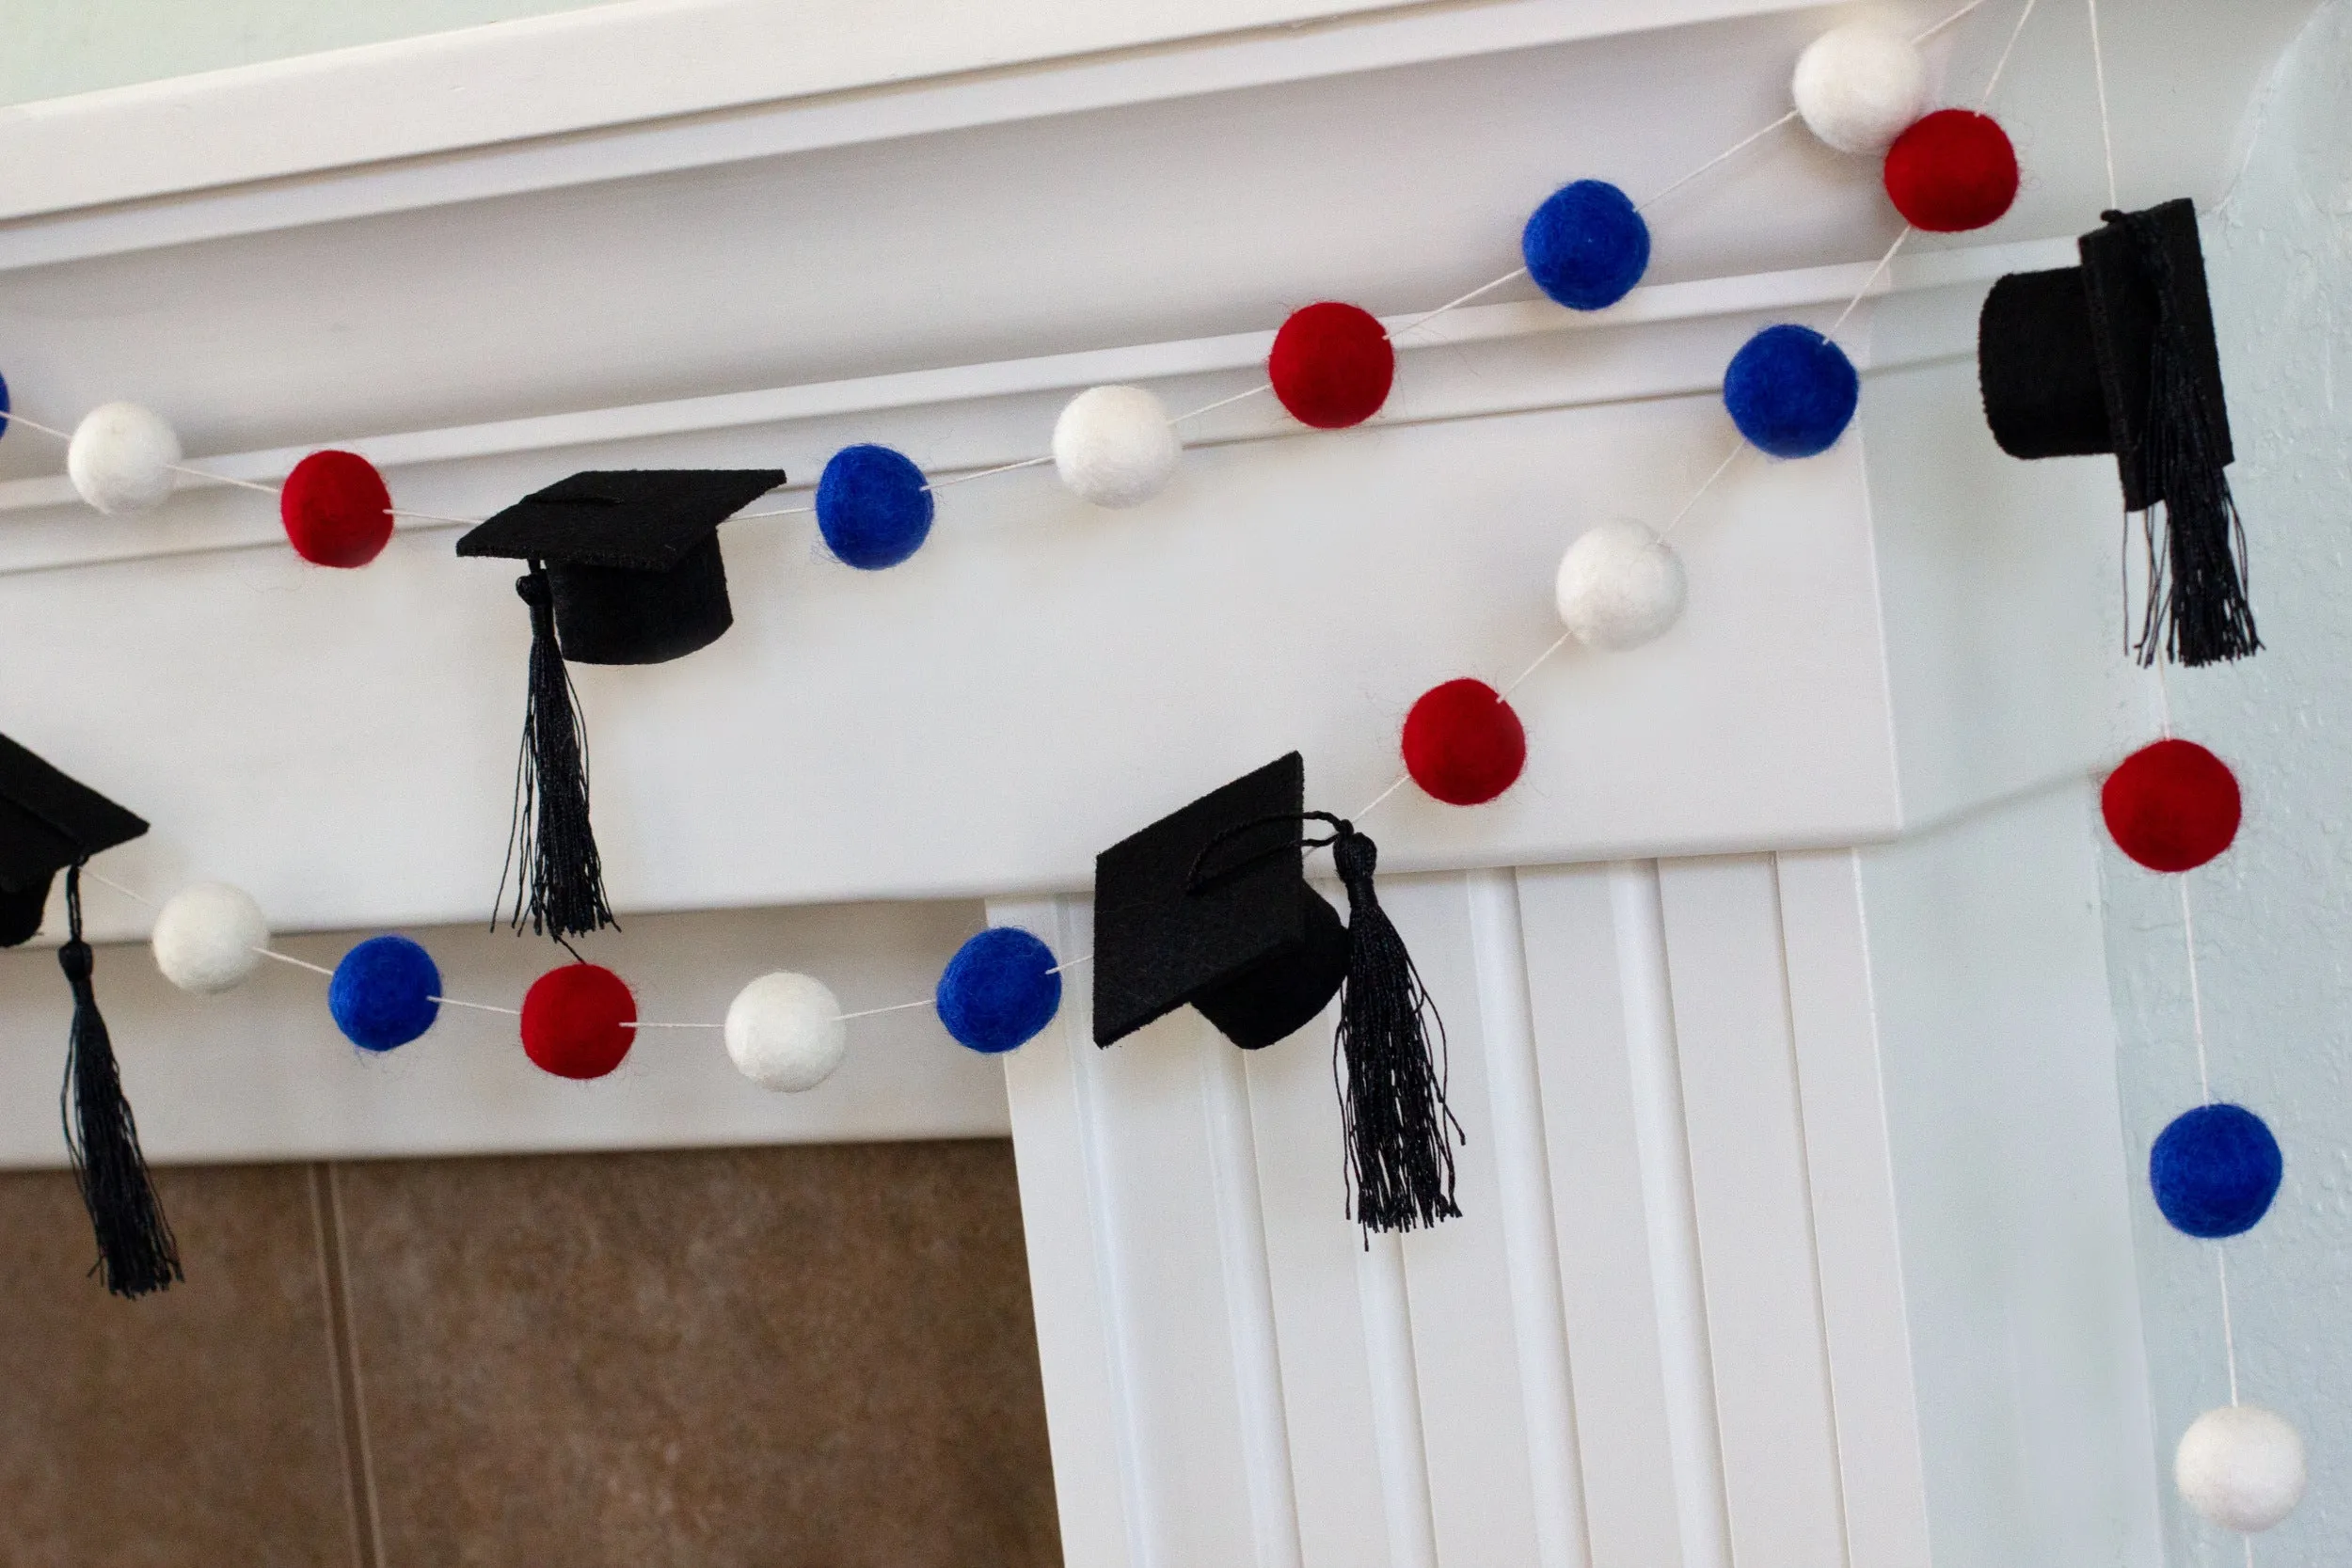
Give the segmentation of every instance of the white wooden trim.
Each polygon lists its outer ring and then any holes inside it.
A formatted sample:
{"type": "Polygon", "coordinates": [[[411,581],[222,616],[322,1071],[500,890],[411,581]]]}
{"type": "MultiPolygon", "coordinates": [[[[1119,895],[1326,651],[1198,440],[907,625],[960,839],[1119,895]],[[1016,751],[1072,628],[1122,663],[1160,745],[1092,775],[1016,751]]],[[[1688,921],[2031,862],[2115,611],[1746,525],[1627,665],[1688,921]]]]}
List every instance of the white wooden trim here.
{"type": "Polygon", "coordinates": [[[1559,1254],[1530,992],[1529,965],[1516,876],[1489,869],[1467,877],[1470,931],[1476,973],[1480,1033],[1486,1048],[1488,1095],[1483,1104],[1492,1126],[1513,1319],[1522,1374],[1520,1390],[1532,1480],[1537,1558],[1543,1568],[1590,1568],[1573,1383],[1561,1280],[1565,1261],[1559,1254]]]}
{"type": "Polygon", "coordinates": [[[1200,1053],[1228,1323],[1234,1348],[1242,1447],[1257,1568],[1301,1568],[1300,1536],[1266,1240],[1245,1064],[1238,1053],[1213,1049],[1200,1053]]]}
{"type": "Polygon", "coordinates": [[[1861,1568],[1930,1568],[1927,1502],[1916,1402],[1908,1374],[1914,1351],[1908,1325],[1894,1177],[1880,1066],[1881,1035],[1870,986],[1868,940],[1856,855],[1850,850],[1776,856],[1791,1020],[1815,1224],[1820,1287],[1836,1428],[1850,1561],[1861,1568]]]}
{"type": "MultiPolygon", "coordinates": [[[[1149,1560],[1140,1533],[1144,1481],[1125,1379],[1128,1351],[1116,1304],[1115,1275],[1123,1239],[1103,1217],[1104,1188],[1090,1085],[1080,1055],[1094,1049],[1085,1034],[1085,1009],[1070,1008],[1037,1039],[1005,1058],[1033,1306],[1065,1562],[1107,1568],[1139,1568],[1149,1560]]],[[[990,924],[1020,926],[1047,939],[1060,956],[1075,955],[1066,910],[1058,899],[991,901],[990,924]]]]}
{"type": "Polygon", "coordinates": [[[1660,867],[1645,862],[1613,866],[1609,880],[1630,1077],[1631,1120],[1640,1158],[1657,1317],[1664,1415],[1669,1431],[1683,1568],[1732,1568],[1723,1442],[1714,1391],[1715,1381],[1678,1045],[1674,975],[1670,970],[1660,867]]]}
{"type": "Polygon", "coordinates": [[[1732,1560],[1745,1568],[1789,1568],[1844,1560],[1846,1546],[1837,1468],[1837,1444],[1815,1267],[1811,1196],[1788,1014],[1776,892],[1768,859],[1743,857],[1661,865],[1661,895],[1725,1483],[1732,1560]]]}
{"type": "MultiPolygon", "coordinates": [[[[305,221],[628,176],[1092,107],[1790,9],[1795,0],[1495,0],[1396,6],[1356,0],[1037,0],[1016,7],[975,7],[951,0],[635,0],[32,103],[0,111],[0,156],[11,170],[0,221],[405,161],[437,160],[381,173],[308,207],[305,221]],[[449,154],[478,154],[453,168],[449,154]]],[[[274,191],[259,205],[273,226],[306,205],[298,193],[274,191]]],[[[107,229],[85,225],[75,254],[101,253],[107,229]]],[[[233,219],[179,231],[179,241],[239,230],[233,219]]]]}

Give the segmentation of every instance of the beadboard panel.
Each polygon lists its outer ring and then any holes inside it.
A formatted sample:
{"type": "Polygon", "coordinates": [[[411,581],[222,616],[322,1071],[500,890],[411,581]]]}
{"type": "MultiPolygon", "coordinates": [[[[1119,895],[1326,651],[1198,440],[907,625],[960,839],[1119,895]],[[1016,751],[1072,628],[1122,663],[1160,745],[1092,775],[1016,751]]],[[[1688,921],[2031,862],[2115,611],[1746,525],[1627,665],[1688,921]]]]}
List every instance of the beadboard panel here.
{"type": "MultiPolygon", "coordinates": [[[[2141,1471],[2131,1452],[2080,1452],[2070,1434],[2130,1424],[2136,1405],[2116,1384],[2085,1386],[2068,1410],[1993,1368],[2007,1331],[1958,1301],[2000,1302],[2069,1336],[2126,1334],[2134,1310],[2128,1271],[2074,1280],[2062,1311],[2017,1266],[2058,1233],[2127,1242],[2093,1051],[2067,1050],[2067,1097],[2039,1112],[2044,1134],[2077,1146],[2073,1189],[2027,1217],[2007,1186],[1955,1212],[1957,1171],[1938,1144],[1904,1157],[1887,1109],[1934,1084],[1964,1043],[1907,1002],[1889,1028],[1878,988],[1915,993],[1919,971],[1976,978],[1999,1012],[2079,1006],[2098,976],[2066,961],[2010,980],[1984,972],[2062,907],[2081,823],[2039,802],[2010,809],[2007,842],[2042,844],[2049,875],[2008,882],[1955,863],[1948,832],[1867,853],[1892,911],[1877,938],[1855,850],[1384,877],[1380,892],[1445,1020],[1465,1216],[1428,1232],[1364,1240],[1345,1218],[1329,1019],[1245,1057],[1187,1011],[1099,1051],[1076,984],[1053,1031],[1007,1063],[1057,1452],[1071,1461],[1058,1493],[1073,1563],[1248,1562],[1261,1568],[1539,1564],[1546,1568],[1912,1568],[1979,1561],[1978,1541],[2075,1543],[2143,1568],[2141,1471]],[[2014,1484],[1979,1474],[1990,1409],[2007,1399],[2006,1442],[2069,1453],[2079,1506],[2031,1484],[1997,1529],[1970,1525],[1961,1496],[2010,1497],[2014,1484]],[[1920,897],[1955,878],[1976,882],[1932,955],[1921,949],[1920,897]],[[1979,1367],[1980,1387],[1959,1406],[1923,1354],[1979,1367]],[[1922,1309],[1909,1291],[1922,1277],[1947,1298],[1922,1309]]],[[[1084,899],[993,903],[991,918],[1037,928],[1069,959],[1091,947],[1084,899]]]]}
{"type": "MultiPolygon", "coordinates": [[[[1463,1221],[1368,1244],[1345,1217],[1327,1020],[1246,1059],[1187,1010],[1104,1051],[1090,1045],[1084,986],[1073,986],[1054,1031],[1008,1063],[1017,1143],[1042,1182],[1029,1222],[1040,1304],[1056,1435],[1094,1426],[1120,1456],[1119,1490],[1062,1484],[1064,1540],[1117,1544],[1120,1555],[1070,1560],[1169,1564],[1206,1560],[1318,1568],[1369,1563],[1605,1568],[1725,1562],[1836,1560],[1845,1531],[1794,1106],[1799,1093],[1784,1004],[1762,1029],[1740,1006],[1784,987],[1772,859],[1740,858],[1659,871],[1651,864],[1383,878],[1382,895],[1447,1023],[1450,1100],[1469,1133],[1458,1157],[1463,1221]],[[1674,1021],[1689,1014],[1708,1035],[1673,1079],[1637,1067],[1635,1053],[1677,1057],[1674,1021]],[[1626,985],[1664,975],[1674,990],[1663,1040],[1626,1026],[1655,1015],[1626,985]],[[1784,1113],[1766,1136],[1745,1135],[1719,1101],[1762,1095],[1784,1113]],[[1711,1211],[1743,1184],[1764,1193],[1774,1223],[1711,1211]],[[1049,1235],[1071,1222],[1089,1159],[1084,1245],[1049,1235]],[[1255,1140],[1246,1180],[1220,1145],[1242,1130],[1255,1140]]],[[[1089,906],[1067,899],[991,906],[991,916],[1051,933],[1066,958],[1089,942],[1089,906]]]]}

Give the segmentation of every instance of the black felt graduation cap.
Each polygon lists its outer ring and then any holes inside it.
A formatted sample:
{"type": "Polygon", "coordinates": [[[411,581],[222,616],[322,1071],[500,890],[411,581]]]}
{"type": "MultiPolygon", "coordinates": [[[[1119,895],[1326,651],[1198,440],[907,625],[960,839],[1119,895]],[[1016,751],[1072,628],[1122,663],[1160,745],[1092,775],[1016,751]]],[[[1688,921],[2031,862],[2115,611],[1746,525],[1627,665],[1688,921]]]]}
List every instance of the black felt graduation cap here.
{"type": "Polygon", "coordinates": [[[2244,657],[2261,646],[2246,594],[2245,536],[2224,472],[2233,454],[2194,206],[2184,198],[2137,213],[2107,212],[2103,228],[2078,240],[2079,266],[2001,277],[1988,293],[1979,318],[1979,366],[1987,421],[2003,451],[2021,458],[2114,453],[2127,511],[2148,513],[2149,600],[2137,648],[2143,663],[2153,660],[2161,644],[2178,662],[2191,666],[2244,657]],[[2165,506],[2165,542],[2157,547],[2152,509],[2165,506]]]}
{"type": "Polygon", "coordinates": [[[532,629],[528,704],[508,861],[517,887],[514,922],[562,939],[612,923],[590,818],[587,761],[580,714],[564,663],[644,664],[672,660],[707,645],[729,629],[731,619],[718,527],[751,501],[786,482],[783,470],[586,470],[534,493],[465,533],[456,553],[525,561],[530,568],[516,587],[531,610],[532,629]]]}
{"type": "Polygon", "coordinates": [[[39,933],[55,876],[103,851],[147,832],[148,822],[65,774],[14,741],[0,736],[0,946],[17,946],[39,933]]]}
{"type": "Polygon", "coordinates": [[[74,999],[62,1101],[68,1148],[100,1249],[98,1267],[109,1290],[127,1298],[164,1289],[183,1276],[174,1240],[152,1188],[106,1028],[94,996],[92,951],[83,938],[79,883],[82,863],[93,855],[146,833],[149,823],[0,736],[0,946],[18,945],[38,933],[54,878],[66,873],[69,937],[57,955],[74,999]]]}
{"type": "Polygon", "coordinates": [[[1403,943],[1374,894],[1376,847],[1343,818],[1305,810],[1303,759],[1295,752],[1212,792],[1098,855],[1095,890],[1094,1034],[1104,1047],[1188,1003],[1242,1049],[1263,1049],[1302,1028],[1339,993],[1342,1008],[1334,1046],[1345,1068],[1342,1103],[1351,1212],[1367,1230],[1405,1230],[1457,1215],[1452,1142],[1462,1132],[1445,1102],[1442,1028],[1403,943]],[[1348,895],[1352,918],[1347,926],[1304,878],[1304,851],[1328,845],[1348,895]],[[1330,825],[1331,835],[1311,841],[1302,836],[1310,820],[1330,825]]]}
{"type": "Polygon", "coordinates": [[[1304,761],[1295,752],[1218,789],[1100,854],[1097,860],[1093,1026],[1097,1045],[1107,1045],[1189,1003],[1238,1046],[1252,1050],[1271,1045],[1312,1021],[1339,990],[1346,971],[1346,931],[1336,911],[1304,878],[1304,761]]]}
{"type": "Polygon", "coordinates": [[[580,472],[531,495],[465,533],[456,546],[459,556],[523,560],[546,575],[558,643],[565,659],[580,663],[636,664],[664,662],[704,647],[727,630],[732,620],[717,531],[722,523],[751,501],[786,482],[782,470],[627,470],[580,472]]]}

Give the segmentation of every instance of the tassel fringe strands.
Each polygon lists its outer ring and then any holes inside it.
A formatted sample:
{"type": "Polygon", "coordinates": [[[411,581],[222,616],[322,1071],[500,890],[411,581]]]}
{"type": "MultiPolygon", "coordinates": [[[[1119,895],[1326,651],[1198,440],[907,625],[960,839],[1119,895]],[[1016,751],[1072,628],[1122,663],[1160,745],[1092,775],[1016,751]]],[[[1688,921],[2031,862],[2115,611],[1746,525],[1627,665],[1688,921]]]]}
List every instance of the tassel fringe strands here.
{"type": "MultiPolygon", "coordinates": [[[[2152,665],[2160,652],[2181,666],[2195,667],[2249,657],[2262,647],[2249,598],[2246,533],[2230,489],[2212,417],[2199,390],[2186,327],[2169,302],[2160,310],[2152,348],[2149,404],[2138,446],[2123,457],[2142,476],[2144,493],[2165,507],[2164,538],[2159,546],[2153,503],[2140,515],[2148,562],[2147,598],[2134,654],[2142,667],[2152,665]]],[[[2109,211],[2102,218],[2125,227],[2161,302],[2173,298],[2172,259],[2150,215],[2109,211]]]]}
{"type": "Polygon", "coordinates": [[[591,823],[588,762],[582,739],[583,717],[556,640],[551,588],[545,569],[534,561],[529,573],[517,580],[516,592],[529,607],[532,628],[525,724],[521,742],[507,863],[496,904],[502,910],[510,878],[516,887],[511,927],[519,932],[527,920],[532,931],[560,941],[616,924],[603,886],[600,860],[591,823]]]}
{"type": "Polygon", "coordinates": [[[74,999],[67,1069],[60,1095],[60,1111],[69,1152],[100,1251],[96,1268],[109,1292],[130,1299],[163,1290],[184,1278],[173,1234],[159,1203],[138,1141],[135,1118],[125,1097],[108,1032],[94,997],[92,950],[83,939],[79,866],[68,870],[67,894],[71,935],[57,954],[74,999]]]}
{"type": "Polygon", "coordinates": [[[1375,844],[1343,820],[1334,822],[1333,855],[1350,901],[1348,959],[1334,1042],[1334,1074],[1341,1099],[1350,1215],[1367,1231],[1398,1232],[1428,1227],[1462,1213],[1455,1200],[1454,1142],[1466,1137],[1446,1101],[1446,1044],[1443,1026],[1401,937],[1379,905],[1373,883],[1377,856],[1375,844]]]}

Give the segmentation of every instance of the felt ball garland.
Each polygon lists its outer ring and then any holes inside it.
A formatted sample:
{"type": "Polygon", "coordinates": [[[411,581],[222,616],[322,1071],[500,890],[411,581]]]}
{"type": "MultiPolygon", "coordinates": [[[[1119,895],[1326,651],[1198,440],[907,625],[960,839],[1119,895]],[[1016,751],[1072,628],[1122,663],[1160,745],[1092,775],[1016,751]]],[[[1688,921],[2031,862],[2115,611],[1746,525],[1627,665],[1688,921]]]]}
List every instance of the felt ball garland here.
{"type": "MultiPolygon", "coordinates": [[[[1947,229],[1988,221],[2015,195],[2014,150],[1989,118],[1955,110],[1921,117],[1927,75],[1915,45],[1862,24],[1836,29],[1806,49],[1790,81],[1799,114],[1821,140],[1849,151],[1886,151],[1889,194],[1916,224],[1947,229]]],[[[1757,334],[1726,370],[1724,402],[1746,439],[1778,457],[1808,456],[1832,445],[1853,415],[1859,381],[1841,349],[1809,328],[1780,325],[1757,334]]],[[[1553,587],[1564,626],[1590,647],[1629,649],[1661,635],[1682,613],[1688,587],[1679,557],[1640,523],[1589,529],[1565,554],[1553,587]]],[[[1529,216],[1520,237],[1527,273],[1549,297],[1574,309],[1597,310],[1622,300],[1645,274],[1652,238],[1639,207],[1615,184],[1581,179],[1558,189],[1529,216]]],[[[1354,305],[1325,300],[1293,312],[1277,334],[1266,362],[1267,383],[1292,417],[1315,429],[1347,428],[1379,411],[1394,383],[1395,348],[1378,319],[1354,305]]],[[[1173,424],[1156,396],[1140,387],[1097,387],[1073,397],[1056,423],[1051,460],[1071,490],[1100,506],[1135,506],[1165,486],[1182,452],[1173,424]]],[[[1488,685],[1458,679],[1427,691],[1408,714],[1399,741],[1410,776],[1437,800],[1467,805],[1495,799],[1524,770],[1526,736],[1516,711],[1488,685]]],[[[820,475],[813,508],[825,544],[847,564],[870,570],[901,562],[925,542],[935,514],[932,489],[912,459],[886,447],[861,443],[835,452],[820,475]]],[[[1056,1013],[1062,983],[1049,949],[1028,933],[999,929],[973,939],[944,972],[933,1002],[953,1036],[977,1050],[1000,1052],[1033,1037],[1056,1013]]],[[[774,973],[743,988],[724,1025],[731,1056],[753,1080],[786,1090],[818,1083],[841,1059],[844,1023],[833,994],[810,976],[774,973]]],[[[380,473],[358,454],[329,450],[309,454],[278,489],[287,541],[307,562],[350,568],[375,559],[394,529],[390,496],[380,473]]],[[[610,1072],[635,1040],[635,1000],[612,971],[579,962],[544,974],[525,999],[521,1028],[527,1052],[548,1070],[581,1078],[610,1072]]],[[[437,1015],[439,976],[428,954],[405,938],[380,937],[352,949],[330,983],[329,1008],[345,1033],[368,1050],[388,1050],[424,1032],[437,1015]]],[[[154,505],[170,492],[181,446],[167,422],[135,404],[107,404],[85,418],[69,445],[68,472],[91,505],[117,513],[154,505]]],[[[269,934],[257,906],[231,888],[189,888],[156,923],[158,968],[190,990],[222,990],[248,975],[269,934]]],[[[8,428],[8,390],[0,379],[0,434],[8,428]]]]}
{"type": "Polygon", "coordinates": [[[1917,46],[1905,37],[1871,23],[1860,22],[1836,27],[1818,38],[1800,56],[1792,77],[1791,95],[1801,118],[1815,136],[1838,151],[1880,156],[1924,113],[1930,89],[1927,64],[1917,46]]]}
{"type": "Polygon", "coordinates": [[[1059,479],[1072,492],[1098,506],[1120,510],[1141,504],[1163,489],[1173,475],[1182,449],[1166,409],[1155,394],[1132,385],[1089,388],[1071,400],[1058,417],[1052,437],[1053,457],[1059,479]]]}
{"type": "Polygon", "coordinates": [[[577,961],[545,973],[525,993],[518,1027],[526,1053],[532,1063],[552,1075],[588,1081],[610,1074],[626,1057],[636,1037],[636,1001],[624,981],[609,968],[577,961]]]}
{"type": "MultiPolygon", "coordinates": [[[[2184,1235],[2218,1242],[2249,1232],[2267,1215],[2281,1185],[2285,1162],[2279,1143],[2263,1118],[2242,1105],[2209,1101],[2175,1117],[2152,1143],[2147,1167],[2151,1195],[2166,1221],[2184,1235]]],[[[2235,1348],[2229,1337],[2230,1278],[2225,1266],[2218,1273],[2232,1403],[2201,1413],[2185,1431],[2175,1449],[2174,1482],[2181,1497],[2199,1515],[2216,1526],[2247,1535],[2268,1529],[2288,1518],[2303,1497],[2307,1478],[2303,1441],[2294,1426],[2276,1412],[2239,1401],[2235,1348]]],[[[2178,874],[2206,863],[2229,847],[2240,820],[2240,795],[2234,776],[2212,752],[2191,742],[2168,736],[2134,753],[2102,784],[2102,812],[2113,838],[2133,859],[2153,870],[2178,874]]],[[[2206,1074],[2205,1041],[2187,883],[2178,883],[2187,951],[2189,993],[2201,1081],[2206,1074]]]]}
{"type": "Polygon", "coordinates": [[[1391,392],[1395,370],[1395,351],[1385,327],[1372,313],[1351,304],[1326,300],[1295,310],[1277,332],[1267,361],[1268,380],[1279,403],[1298,421],[1317,429],[1340,429],[1359,424],[1379,411],[1391,392]]]}
{"type": "Polygon", "coordinates": [[[362,1049],[379,1053],[411,1042],[430,1029],[439,1013],[440,975],[430,955],[414,941],[396,935],[382,935],[362,942],[348,952],[335,969],[328,987],[329,1014],[346,1037],[362,1049]]]}
{"type": "Polygon", "coordinates": [[[1402,729],[1401,748],[1406,771],[1423,792],[1445,803],[1463,806],[1482,804],[1502,794],[1523,771],[1527,751],[1525,732],[1517,714],[1500,693],[1481,680],[1463,678],[1445,682],[1424,693],[1409,710],[1402,729]]]}
{"type": "Polygon", "coordinates": [[[183,453],[176,433],[161,417],[136,404],[117,401],[91,410],[77,425],[69,443],[66,467],[74,488],[86,502],[103,514],[118,515],[151,510],[169,496],[183,453]]]}
{"type": "Polygon", "coordinates": [[[2101,814],[2112,839],[2128,857],[2151,870],[2176,874],[2211,862],[2230,847],[2241,823],[2241,793],[2235,776],[2216,754],[2195,742],[2168,736],[2136,752],[2108,775],[2101,789],[2101,814]]]}
{"type": "Polygon", "coordinates": [[[1858,406],[1860,378],[1839,345],[1811,328],[1790,323],[1762,328],[1742,346],[1726,370],[1723,394],[1725,406],[1744,439],[1763,451],[1784,459],[1808,458],[1827,450],[1843,433],[1858,406]]]}
{"type": "MultiPolygon", "coordinates": [[[[974,1050],[996,1054],[1034,1037],[1057,1013],[1062,989],[1060,967],[1046,944],[1027,930],[992,927],[963,943],[944,969],[931,1002],[953,1037],[974,1050]]],[[[849,1020],[831,989],[811,975],[778,970],[756,977],[736,993],[723,1024],[659,1024],[654,1028],[717,1028],[738,1070],[765,1088],[801,1092],[823,1083],[845,1060],[849,1020]]],[[[578,960],[540,974],[515,1013],[526,1055],[550,1074],[581,1080],[607,1076],[627,1057],[643,1025],[628,984],[608,968],[578,960]]],[[[358,1046],[378,1053],[407,1043],[432,1028],[443,1001],[438,966],[421,944],[389,933],[361,941],[328,973],[327,1007],[338,1028],[358,1046]]],[[[251,895],[227,884],[197,883],[183,889],[161,908],[150,940],[159,969],[178,987],[201,993],[224,990],[248,976],[261,958],[270,956],[267,920],[251,895]]],[[[453,1005],[496,1012],[509,1009],[462,1001],[453,1005]]]]}
{"type": "Polygon", "coordinates": [[[1959,232],[1982,228],[2000,218],[2014,201],[2021,177],[2012,144],[1998,123],[1984,114],[1955,108],[1931,113],[1904,131],[1888,150],[1883,171],[1884,188],[1899,213],[1914,227],[1932,232],[1959,232]]]}
{"type": "Polygon", "coordinates": [[[904,562],[925,543],[934,516],[934,498],[919,467],[903,454],[881,445],[860,444],[839,450],[826,464],[816,490],[815,507],[821,536],[834,556],[850,566],[869,570],[885,568],[904,562]]]}
{"type": "Polygon", "coordinates": [[[150,944],[159,971],[177,988],[199,994],[215,994],[232,989],[251,974],[271,937],[266,920],[255,900],[242,890],[220,883],[198,883],[184,889],[167,901],[157,916],[150,944]]]}
{"type": "Polygon", "coordinates": [[[2246,1535],[2267,1530],[2284,1520],[2300,1502],[2308,1481],[2304,1446],[2298,1432],[2280,1415],[2262,1406],[2239,1403],[2206,1411],[2185,1431],[2175,1451],[2175,1482],[2185,1500],[2209,1522],[2246,1535]]]}
{"type": "Polygon", "coordinates": [[[1626,651],[1655,640],[1679,620],[1687,599],[1687,579],[1681,558],[1647,526],[1629,520],[1601,523],[1580,535],[1564,555],[1555,578],[1555,604],[1563,625],[1585,645],[1611,651],[1626,651]]]}
{"type": "Polygon", "coordinates": [[[374,466],[355,452],[328,450],[308,454],[290,471],[279,495],[281,521],[289,542],[301,558],[315,564],[338,568],[358,568],[373,561],[390,538],[394,525],[389,490],[374,466]]]}
{"type": "Polygon", "coordinates": [[[1548,296],[1571,309],[1591,312],[1617,303],[1641,280],[1650,257],[1649,229],[1630,199],[1615,185],[1595,180],[1581,180],[1564,187],[1546,199],[1529,218],[1522,232],[1522,254],[1528,273],[1548,296]]]}
{"type": "Polygon", "coordinates": [[[2196,1238],[2214,1239],[2238,1235],[2253,1227],[2266,1213],[2282,1180],[2283,1159],[2274,1136],[2260,1117],[2235,1103],[2212,1103],[2187,1111],[2169,1123],[2152,1147],[2149,1166],[2150,1184],[2158,1208],[2174,1227],[2196,1238]]]}
{"type": "Polygon", "coordinates": [[[966,1048],[984,1053],[1000,1053],[1016,1048],[1044,1030],[1058,1011],[1063,984],[1051,950],[1038,937],[1018,927],[1002,927],[986,929],[967,941],[946,965],[936,989],[935,1008],[947,1032],[966,1048]]]}
{"type": "Polygon", "coordinates": [[[761,976],[742,988],[729,1006],[724,1024],[724,1042],[732,1062],[747,1079],[777,1092],[802,1092],[818,1085],[837,1069],[847,1053],[847,1028],[834,992],[812,976],[777,971],[761,976]]]}

